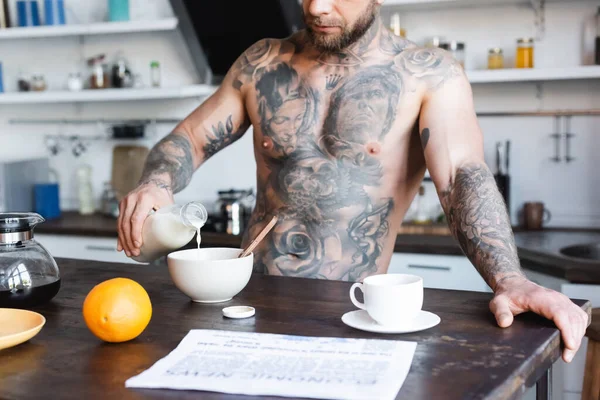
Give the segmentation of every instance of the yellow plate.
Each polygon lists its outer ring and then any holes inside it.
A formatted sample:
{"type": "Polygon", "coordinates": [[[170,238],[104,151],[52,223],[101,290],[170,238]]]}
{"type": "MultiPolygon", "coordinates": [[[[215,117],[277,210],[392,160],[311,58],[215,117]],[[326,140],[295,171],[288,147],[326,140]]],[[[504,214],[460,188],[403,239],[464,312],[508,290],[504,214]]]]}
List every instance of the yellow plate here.
{"type": "Polygon", "coordinates": [[[0,350],[15,346],[25,342],[37,335],[44,325],[46,320],[42,315],[28,310],[12,309],[6,309],[0,308],[0,350]]]}

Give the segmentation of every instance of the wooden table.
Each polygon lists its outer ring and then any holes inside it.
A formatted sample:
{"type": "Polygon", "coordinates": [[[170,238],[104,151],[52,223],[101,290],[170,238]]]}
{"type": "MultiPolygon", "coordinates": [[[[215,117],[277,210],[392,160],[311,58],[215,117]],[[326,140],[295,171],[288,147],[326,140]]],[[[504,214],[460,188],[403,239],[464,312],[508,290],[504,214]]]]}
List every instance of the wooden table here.
{"type": "MultiPolygon", "coordinates": [[[[193,303],[173,286],[166,268],[102,263],[90,261],[57,260],[62,272],[62,289],[52,302],[36,309],[48,319],[41,333],[29,342],[0,352],[0,398],[31,399],[43,398],[62,399],[125,399],[158,398],[249,399],[245,396],[233,396],[206,392],[125,389],[125,380],[143,371],[173,350],[191,329],[220,329],[224,330],[354,338],[380,338],[417,341],[418,345],[410,372],[398,395],[398,399],[503,399],[519,397],[525,389],[539,381],[538,393],[543,396],[547,390],[547,371],[560,355],[560,338],[558,330],[548,321],[531,314],[518,317],[511,328],[504,330],[498,328],[492,315],[488,310],[489,294],[440,290],[426,290],[423,308],[439,315],[443,321],[437,327],[416,334],[380,336],[352,329],[341,322],[342,314],[354,309],[348,295],[350,284],[342,282],[309,280],[255,275],[243,292],[227,304],[252,305],[258,310],[255,318],[243,320],[228,320],[221,316],[222,305],[202,305],[193,303]],[[84,298],[94,285],[112,277],[129,277],[144,285],[153,303],[153,318],[145,332],[134,341],[120,344],[104,344],[97,339],[87,330],[81,314],[84,298]]],[[[590,302],[575,301],[590,313],[590,302]]]]}

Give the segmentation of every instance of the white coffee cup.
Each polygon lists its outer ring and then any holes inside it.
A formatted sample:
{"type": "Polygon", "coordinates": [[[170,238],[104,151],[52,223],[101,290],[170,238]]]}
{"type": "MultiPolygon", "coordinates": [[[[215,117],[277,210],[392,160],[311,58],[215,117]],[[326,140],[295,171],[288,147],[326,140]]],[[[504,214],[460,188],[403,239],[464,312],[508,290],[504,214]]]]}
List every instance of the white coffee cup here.
{"type": "Polygon", "coordinates": [[[370,317],[381,325],[400,325],[411,321],[418,315],[422,308],[423,302],[423,279],[417,275],[397,274],[384,274],[367,277],[362,283],[355,283],[350,290],[350,297],[354,305],[359,308],[367,311],[370,317]],[[364,303],[360,303],[356,298],[355,293],[356,288],[360,288],[364,295],[364,303]]]}

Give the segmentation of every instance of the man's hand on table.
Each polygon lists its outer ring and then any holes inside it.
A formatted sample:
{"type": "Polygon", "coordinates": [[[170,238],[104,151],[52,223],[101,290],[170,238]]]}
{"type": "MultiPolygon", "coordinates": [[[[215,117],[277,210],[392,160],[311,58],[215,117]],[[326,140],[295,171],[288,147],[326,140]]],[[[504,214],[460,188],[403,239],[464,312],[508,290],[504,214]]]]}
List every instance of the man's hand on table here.
{"type": "Polygon", "coordinates": [[[554,322],[561,332],[565,346],[562,357],[565,362],[571,362],[580,345],[588,324],[588,317],[586,313],[566,296],[561,293],[542,287],[530,281],[524,277],[519,276],[505,279],[498,284],[495,291],[495,297],[489,305],[496,318],[498,325],[503,328],[511,326],[516,315],[529,311],[536,313],[554,322]]]}

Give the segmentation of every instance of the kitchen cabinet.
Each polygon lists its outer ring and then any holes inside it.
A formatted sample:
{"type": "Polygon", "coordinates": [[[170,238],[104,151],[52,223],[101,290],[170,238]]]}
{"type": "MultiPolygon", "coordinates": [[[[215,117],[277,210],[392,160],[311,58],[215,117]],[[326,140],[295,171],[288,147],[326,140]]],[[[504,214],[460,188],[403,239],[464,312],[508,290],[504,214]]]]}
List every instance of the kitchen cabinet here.
{"type": "Polygon", "coordinates": [[[405,253],[395,253],[392,257],[388,272],[391,273],[403,273],[417,275],[422,277],[424,281],[424,287],[429,288],[475,291],[484,292],[491,292],[491,290],[472,264],[466,256],[448,256],[405,253]]]}
{"type": "Polygon", "coordinates": [[[142,265],[130,259],[122,252],[118,252],[116,248],[117,242],[117,238],[104,238],[80,236],[41,234],[36,234],[35,239],[47,249],[54,258],[70,258],[82,260],[91,260],[107,262],[116,262],[137,264],[142,265]]]}

